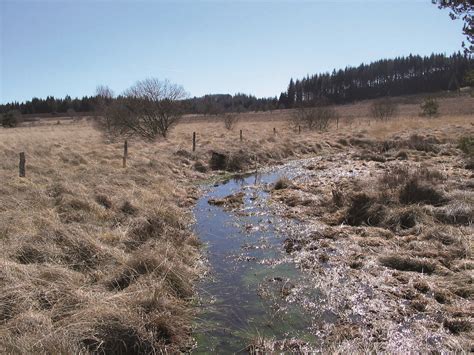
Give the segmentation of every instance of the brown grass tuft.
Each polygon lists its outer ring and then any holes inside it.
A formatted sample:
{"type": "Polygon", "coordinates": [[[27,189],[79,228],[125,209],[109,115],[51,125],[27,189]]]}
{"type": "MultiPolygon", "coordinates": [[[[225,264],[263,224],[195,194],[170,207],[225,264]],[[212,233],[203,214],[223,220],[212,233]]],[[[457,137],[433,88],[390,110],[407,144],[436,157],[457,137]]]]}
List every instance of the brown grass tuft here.
{"type": "Polygon", "coordinates": [[[430,274],[434,272],[436,268],[435,264],[431,261],[426,259],[412,258],[414,257],[404,256],[394,254],[382,257],[379,260],[382,265],[390,268],[402,271],[412,271],[422,273],[430,274]]]}

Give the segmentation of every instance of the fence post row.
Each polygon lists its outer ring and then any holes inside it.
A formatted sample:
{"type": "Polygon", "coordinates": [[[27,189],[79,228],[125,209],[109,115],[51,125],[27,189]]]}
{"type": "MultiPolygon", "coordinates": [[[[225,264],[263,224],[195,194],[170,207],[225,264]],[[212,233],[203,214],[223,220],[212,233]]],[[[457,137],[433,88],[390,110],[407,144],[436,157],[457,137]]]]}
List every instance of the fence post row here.
{"type": "Polygon", "coordinates": [[[26,161],[25,154],[24,152],[20,152],[19,171],[19,177],[25,177],[26,175],[26,170],[25,165],[26,161]]]}

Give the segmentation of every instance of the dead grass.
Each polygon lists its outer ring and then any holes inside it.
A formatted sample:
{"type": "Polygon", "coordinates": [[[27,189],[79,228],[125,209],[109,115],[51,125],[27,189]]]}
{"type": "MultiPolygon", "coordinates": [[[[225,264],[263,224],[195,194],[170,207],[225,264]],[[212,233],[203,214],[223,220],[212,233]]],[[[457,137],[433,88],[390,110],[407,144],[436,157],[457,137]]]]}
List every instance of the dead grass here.
{"type": "Polygon", "coordinates": [[[150,353],[156,351],[174,351],[186,346],[189,333],[188,323],[190,318],[189,299],[192,295],[192,279],[197,277],[198,244],[188,230],[189,216],[176,205],[187,197],[187,193],[169,178],[176,165],[165,160],[154,160],[156,147],[133,141],[128,169],[120,167],[120,144],[105,144],[97,133],[85,124],[66,126],[62,125],[0,131],[0,149],[4,158],[0,164],[1,187],[0,220],[0,239],[2,250],[0,277],[0,352],[5,353],[150,353]],[[27,159],[27,178],[17,178],[17,154],[25,150],[27,159]]]}
{"type": "MultiPolygon", "coordinates": [[[[150,144],[130,140],[128,168],[122,169],[122,142],[107,142],[84,121],[21,127],[9,130],[0,129],[0,241],[2,249],[0,276],[0,353],[126,353],[177,352],[189,346],[190,300],[193,294],[192,282],[200,272],[198,241],[189,231],[190,218],[185,209],[194,203],[196,191],[192,183],[208,178],[210,170],[243,171],[300,157],[351,151],[362,147],[374,155],[383,149],[387,162],[403,149],[409,159],[425,159],[421,154],[438,154],[437,143],[457,139],[472,129],[470,116],[454,115],[428,120],[412,117],[401,108],[400,117],[387,123],[368,123],[363,109],[364,104],[339,108],[341,116],[338,131],[333,126],[325,133],[303,131],[300,135],[289,129],[286,120],[292,112],[283,111],[242,115],[234,130],[227,131],[219,121],[189,117],[171,133],[168,140],[150,144]],[[27,154],[27,177],[18,179],[18,154],[21,150],[27,154]],[[197,150],[192,152],[192,131],[197,132],[197,150]],[[212,160],[214,151],[222,155],[216,162],[212,160]],[[380,148],[383,141],[397,142],[380,148]],[[243,142],[239,138],[240,128],[243,132],[243,142]],[[273,126],[279,134],[273,135],[273,126]],[[438,137],[436,142],[429,134],[438,137]]],[[[351,199],[351,193],[341,189],[330,208],[345,209],[350,202],[360,207],[347,215],[354,225],[385,224],[384,207],[372,205],[373,192],[367,193],[368,198],[351,199]]],[[[448,257],[452,269],[464,271],[470,250],[456,233],[451,244],[448,237],[419,234],[445,245],[457,246],[448,257]]],[[[391,260],[388,264],[424,271],[428,265],[417,263],[421,258],[415,256],[413,260],[391,260]]],[[[380,237],[378,243],[367,244],[366,248],[387,248],[390,244],[380,237]]],[[[447,217],[464,215],[454,208],[443,212],[447,217]]],[[[306,201],[308,209],[313,208],[316,200],[300,198],[294,204],[306,201]]],[[[410,216],[400,215],[401,225],[412,224],[410,216]]],[[[363,266],[358,264],[354,271],[364,270],[367,264],[364,259],[363,266]]],[[[397,192],[402,184],[389,182],[397,192]]],[[[470,295],[468,291],[457,288],[459,294],[470,295]]],[[[291,250],[305,247],[293,243],[291,250]]],[[[282,347],[291,351],[291,341],[282,347]]]]}
{"type": "Polygon", "coordinates": [[[408,257],[410,256],[392,255],[387,256],[379,258],[381,264],[387,267],[398,270],[403,271],[412,271],[422,273],[430,274],[434,272],[436,268],[434,263],[428,260],[416,258],[408,257]]]}

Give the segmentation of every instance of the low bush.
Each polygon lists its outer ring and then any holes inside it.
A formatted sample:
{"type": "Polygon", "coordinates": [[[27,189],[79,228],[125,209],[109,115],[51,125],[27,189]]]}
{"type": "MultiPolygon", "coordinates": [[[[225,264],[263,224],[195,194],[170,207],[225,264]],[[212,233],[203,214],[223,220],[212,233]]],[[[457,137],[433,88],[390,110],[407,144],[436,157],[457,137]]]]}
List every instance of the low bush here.
{"type": "Polygon", "coordinates": [[[443,195],[433,187],[425,184],[421,184],[417,178],[411,178],[405,185],[401,190],[399,196],[400,202],[404,204],[411,204],[422,203],[429,204],[434,206],[443,204],[446,201],[443,195]]]}
{"type": "Polygon", "coordinates": [[[398,110],[398,106],[389,98],[385,98],[383,99],[377,100],[373,102],[370,108],[370,115],[377,120],[386,121],[395,116],[398,110]]]}
{"type": "Polygon", "coordinates": [[[311,130],[318,130],[322,131],[327,129],[331,121],[337,119],[338,115],[336,111],[333,107],[327,106],[320,106],[318,107],[306,107],[298,108],[293,114],[290,119],[293,125],[297,127],[299,126],[303,126],[311,130]]]}
{"type": "Polygon", "coordinates": [[[21,121],[22,117],[21,113],[17,110],[10,110],[2,115],[0,119],[0,121],[1,125],[5,128],[12,128],[17,126],[21,121]]]}
{"type": "Polygon", "coordinates": [[[232,130],[239,120],[240,117],[236,114],[232,113],[227,113],[223,115],[223,117],[224,125],[227,130],[232,130]]]}
{"type": "Polygon", "coordinates": [[[422,103],[420,106],[421,110],[420,116],[426,116],[431,118],[437,115],[439,109],[439,105],[436,99],[434,98],[426,98],[422,103]]]}

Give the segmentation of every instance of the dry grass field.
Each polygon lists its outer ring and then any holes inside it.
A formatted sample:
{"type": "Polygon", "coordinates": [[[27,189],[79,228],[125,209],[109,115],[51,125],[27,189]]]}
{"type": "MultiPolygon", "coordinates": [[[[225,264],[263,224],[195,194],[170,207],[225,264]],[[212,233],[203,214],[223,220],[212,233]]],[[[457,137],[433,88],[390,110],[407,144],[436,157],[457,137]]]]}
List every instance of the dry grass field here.
{"type": "MultiPolygon", "coordinates": [[[[228,158],[224,170],[234,172],[252,169],[256,165],[277,164],[288,159],[319,155],[357,153],[367,160],[382,154],[380,148],[386,142],[394,143],[384,152],[394,157],[405,152],[413,169],[429,158],[430,168],[441,170],[440,187],[449,196],[443,217],[452,218],[458,198],[470,205],[469,225],[448,222],[443,231],[428,221],[421,232],[403,233],[403,241],[417,258],[439,259],[447,276],[439,280],[454,288],[448,276],[455,272],[456,280],[462,280],[468,300],[472,300],[472,278],[467,270],[472,270],[472,172],[464,168],[464,154],[456,147],[460,137],[474,135],[473,99],[468,96],[441,101],[441,116],[433,119],[419,118],[411,106],[402,107],[400,116],[387,123],[368,121],[363,104],[342,107],[339,130],[332,125],[328,132],[297,132],[285,122],[290,112],[244,114],[235,128],[229,132],[217,118],[188,118],[174,129],[167,141],[152,143],[130,140],[127,168],[122,168],[122,141],[107,142],[86,119],[0,130],[0,241],[2,249],[0,275],[0,353],[79,353],[96,352],[119,353],[175,352],[189,347],[189,338],[193,284],[202,269],[198,238],[190,232],[192,217],[189,211],[198,194],[197,184],[216,174],[209,168],[212,151],[222,152],[228,158]],[[18,178],[18,152],[26,152],[27,169],[25,178],[18,178]],[[430,244],[429,235],[436,239],[437,255],[428,255],[423,243],[430,244]],[[197,132],[197,150],[192,152],[192,131],[197,132]],[[441,260],[445,245],[450,254],[441,260]],[[442,144],[440,149],[421,148],[442,144]],[[243,141],[238,140],[240,128],[243,132],[243,141]]],[[[388,249],[384,261],[387,267],[402,270],[398,265],[406,260],[397,254],[404,247],[396,243],[388,249]]],[[[344,202],[335,210],[344,218],[350,218],[350,196],[346,191],[344,202]]],[[[391,229],[391,217],[387,215],[377,227],[391,229]]],[[[402,204],[395,207],[400,213],[419,207],[402,204]]],[[[472,310],[462,309],[462,319],[472,319],[472,310]]],[[[379,197],[369,194],[368,198],[380,205],[379,197]]],[[[425,210],[418,215],[424,219],[429,215],[425,210]]],[[[390,175],[382,183],[393,184],[390,175]]],[[[399,188],[394,181],[393,192],[399,188]]],[[[472,327],[467,330],[472,339],[472,327]]],[[[364,224],[364,217],[356,223],[364,224]]]]}

